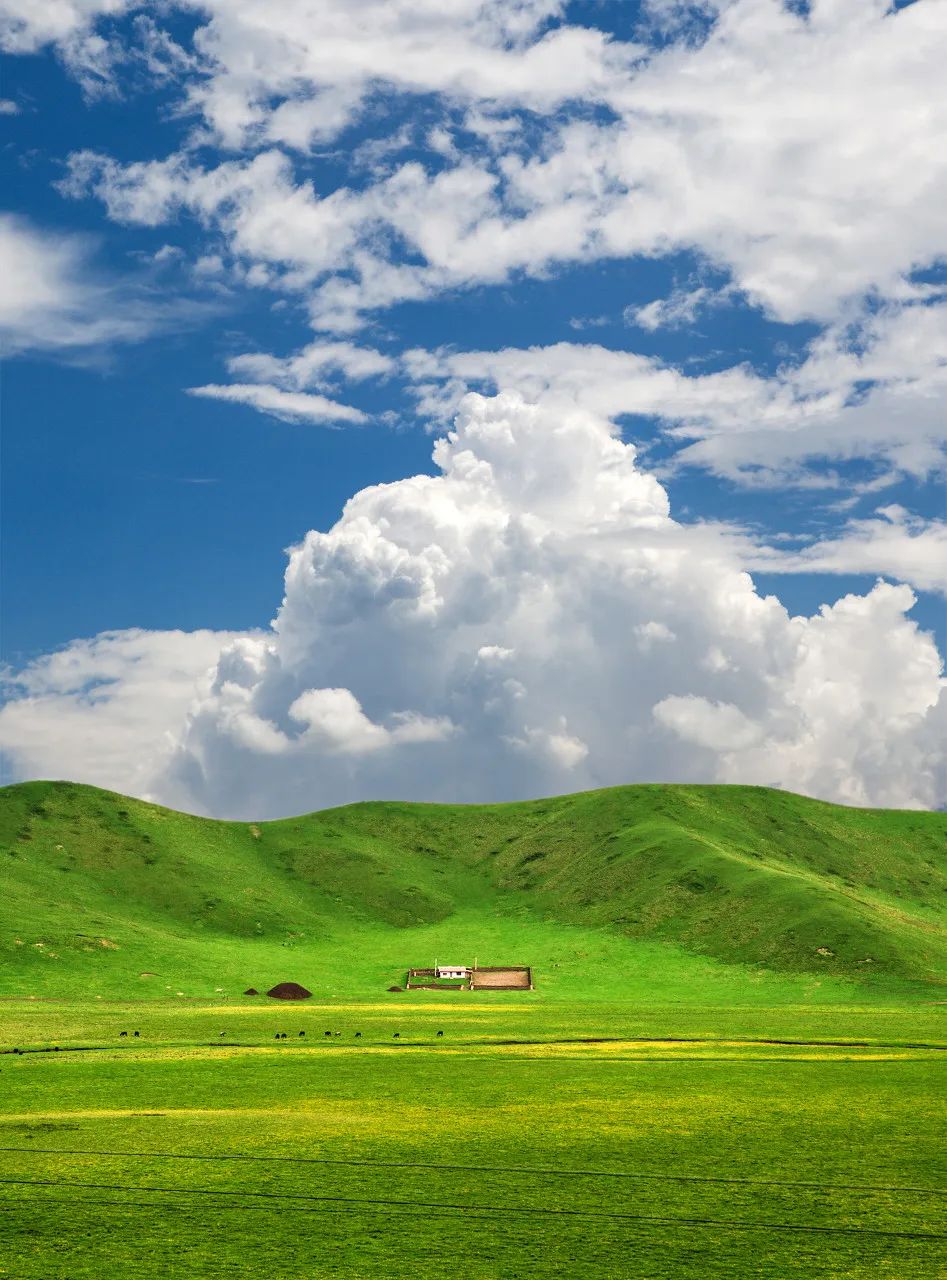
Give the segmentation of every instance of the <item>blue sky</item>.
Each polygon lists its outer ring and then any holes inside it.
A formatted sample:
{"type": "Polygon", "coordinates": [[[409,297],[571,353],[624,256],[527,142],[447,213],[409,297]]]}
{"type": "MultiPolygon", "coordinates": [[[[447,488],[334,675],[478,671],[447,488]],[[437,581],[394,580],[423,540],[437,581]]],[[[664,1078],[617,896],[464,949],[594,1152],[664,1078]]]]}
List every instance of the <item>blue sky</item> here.
{"type": "Polygon", "coordinates": [[[152,5],[76,0],[49,17],[1,3],[5,272],[3,660],[8,664],[6,776],[64,773],[217,812],[234,812],[233,710],[222,673],[277,620],[273,672],[241,685],[242,768],[274,761],[292,783],[262,782],[254,813],[300,804],[332,758],[319,802],[376,793],[484,798],[661,775],[791,786],[854,802],[943,803],[943,762],[936,749],[947,574],[943,464],[946,312],[940,69],[947,28],[934,2],[727,0],[699,5],[464,1],[446,16],[433,6],[298,0],[277,12],[258,2],[152,5]],[[826,679],[844,707],[883,701],[872,735],[914,733],[923,786],[893,779],[891,760],[818,744],[813,679],[826,679]],[[575,705],[596,705],[598,665],[630,675],[672,642],[680,653],[657,663],[653,703],[635,696],[600,740],[534,671],[590,664],[575,705]],[[378,539],[437,562],[423,639],[405,637],[401,614],[374,615],[402,574],[378,539]],[[470,703],[470,676],[486,647],[520,655],[501,725],[480,723],[495,699],[470,703]],[[473,547],[500,495],[505,531],[521,526],[538,539],[521,565],[493,546],[461,564],[449,531],[463,523],[473,547]],[[534,430],[574,435],[576,494],[561,509],[535,443],[534,430]],[[737,573],[753,575],[740,609],[762,620],[756,657],[731,655],[722,606],[737,573]],[[490,501],[430,455],[461,411],[461,449],[492,468],[490,501]],[[825,674],[850,639],[810,670],[814,640],[858,614],[865,671],[825,674]],[[538,599],[557,598],[563,652],[532,651],[542,610],[523,620],[523,603],[552,562],[538,599]],[[456,621],[448,601],[496,577],[519,604],[456,621]],[[608,618],[577,587],[607,565],[621,609],[608,618]],[[893,664],[910,673],[900,705],[868,685],[893,664]],[[351,523],[337,523],[349,498],[388,483],[397,515],[359,497],[351,523]],[[413,684],[410,655],[429,642],[448,664],[413,684]],[[117,724],[145,765],[133,778],[116,765],[117,724]],[[625,442],[626,499],[611,495],[612,441],[625,442]],[[126,676],[153,661],[161,709],[126,676]],[[325,691],[346,692],[346,732],[330,728],[325,691]],[[383,687],[368,632],[401,661],[383,687]],[[288,547],[319,560],[284,588],[288,547]],[[499,742],[512,757],[502,785],[485,761],[499,742]],[[516,449],[493,457],[498,412],[516,449]],[[744,673],[713,688],[695,670],[744,673]],[[656,578],[636,595],[637,554],[656,578]],[[161,637],[181,632],[171,667],[161,637]],[[424,752],[453,758],[442,778],[424,752]],[[695,591],[706,609],[680,621],[695,591]],[[418,498],[409,477],[434,479],[418,498]],[[646,527],[659,541],[636,552],[646,527]],[[438,525],[448,495],[457,514],[438,525]]]}

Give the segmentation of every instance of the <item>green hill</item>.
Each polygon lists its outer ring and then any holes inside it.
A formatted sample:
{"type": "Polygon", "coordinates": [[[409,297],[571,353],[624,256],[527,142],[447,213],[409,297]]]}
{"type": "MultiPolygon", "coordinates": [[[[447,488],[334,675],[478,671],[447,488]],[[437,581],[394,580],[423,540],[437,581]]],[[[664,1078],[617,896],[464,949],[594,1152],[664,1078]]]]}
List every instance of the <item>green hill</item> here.
{"type": "Polygon", "coordinates": [[[721,966],[863,984],[938,981],[947,971],[947,941],[943,912],[947,891],[947,815],[844,808],[765,788],[651,785],[623,787],[531,802],[490,806],[366,803],[258,825],[196,818],[87,786],[35,781],[0,789],[0,993],[201,993],[298,977],[318,993],[379,993],[409,965],[441,960],[532,963],[542,971],[544,992],[585,993],[614,988],[616,975],[636,966],[656,984],[677,965],[681,989],[721,966]]]}

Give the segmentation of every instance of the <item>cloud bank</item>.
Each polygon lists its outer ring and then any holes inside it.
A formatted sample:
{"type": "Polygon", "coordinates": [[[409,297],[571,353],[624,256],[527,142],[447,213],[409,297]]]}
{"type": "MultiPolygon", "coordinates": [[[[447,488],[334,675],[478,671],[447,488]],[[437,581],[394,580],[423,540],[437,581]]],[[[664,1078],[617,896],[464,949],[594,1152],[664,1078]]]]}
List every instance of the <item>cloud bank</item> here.
{"type": "MultiPolygon", "coordinates": [[[[367,313],[449,290],[544,273],[565,264],[692,251],[728,275],[734,290],[779,321],[836,321],[872,297],[905,300],[923,295],[914,274],[947,251],[942,209],[947,192],[947,104],[940,86],[947,49],[947,18],[940,0],[921,0],[896,10],[884,0],[815,0],[806,7],[773,0],[721,0],[698,7],[709,20],[666,39],[620,40],[563,18],[564,5],[540,0],[515,5],[479,0],[451,4],[291,0],[278,6],[255,0],[204,0],[195,46],[196,70],[180,79],[187,106],[203,119],[191,142],[212,142],[236,157],[213,165],[196,163],[193,145],[164,158],[124,163],[94,152],[76,153],[66,191],[97,194],[117,221],[153,225],[190,214],[222,234],[235,261],[276,286],[305,294],[315,325],[344,332],[361,326],[367,313]],[[367,108],[372,94],[386,101],[439,100],[438,127],[397,133],[369,181],[323,191],[299,172],[297,160],[337,136],[367,108]],[[398,160],[409,147],[425,157],[398,160]]],[[[681,319],[677,305],[644,314],[645,325],[681,319]]]]}
{"type": "Polygon", "coordinates": [[[19,677],[33,705],[13,700],[0,714],[0,738],[20,767],[75,776],[103,780],[188,808],[227,817],[268,817],[366,798],[497,800],[647,779],[759,783],[856,804],[929,806],[946,800],[944,747],[947,698],[938,650],[907,616],[915,598],[908,586],[883,583],[807,617],[790,617],[776,598],[759,596],[732,543],[710,527],[681,525],[671,517],[666,492],[601,416],[577,406],[555,412],[510,393],[464,397],[453,430],[434,445],[439,472],[364,489],[352,498],[332,530],[311,533],[289,553],[284,599],[269,634],[170,641],[175,675],[168,675],[168,638],[120,632],[45,660],[19,677]],[[134,703],[151,664],[176,690],[155,713],[134,703]],[[43,757],[43,715],[56,716],[63,706],[77,727],[43,757]],[[104,694],[83,685],[92,659],[115,666],[104,694]],[[29,721],[39,726],[27,751],[16,740],[29,721]],[[61,677],[78,661],[79,677],[61,677]]]}

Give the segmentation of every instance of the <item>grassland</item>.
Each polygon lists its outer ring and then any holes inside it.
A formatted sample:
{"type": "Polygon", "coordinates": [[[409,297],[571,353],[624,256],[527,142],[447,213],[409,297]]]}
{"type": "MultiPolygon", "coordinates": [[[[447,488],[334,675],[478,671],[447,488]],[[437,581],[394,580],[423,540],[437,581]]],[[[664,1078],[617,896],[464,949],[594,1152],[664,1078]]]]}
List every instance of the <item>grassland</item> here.
{"type": "Polygon", "coordinates": [[[539,1003],[419,993],[382,1000],[285,1007],[204,1003],[6,1002],[4,1023],[22,1046],[41,1048],[53,1034],[61,1051],[0,1058],[0,1229],[4,1242],[0,1276],[96,1280],[104,1274],[163,1276],[375,1277],[404,1271],[430,1277],[744,1277],[937,1277],[947,1239],[943,1183],[943,1028],[937,1007],[630,1007],[625,1003],[539,1003]],[[120,1028],[142,1028],[143,1041],[118,1041],[120,1028]],[[819,1036],[859,1043],[816,1043],[819,1036]]]}
{"type": "Polygon", "coordinates": [[[936,981],[947,969],[947,936],[942,926],[947,890],[947,815],[932,813],[846,809],[759,787],[626,787],[522,804],[493,806],[361,804],[266,824],[213,822],[75,784],[31,783],[0,790],[0,965],[0,994],[132,995],[176,991],[208,997],[296,977],[319,996],[371,996],[404,976],[407,966],[433,962],[529,963],[542,972],[540,997],[607,998],[640,967],[661,986],[667,965],[726,981],[719,965],[749,967],[761,974],[796,975],[800,990],[820,981],[889,986],[936,981]]]}
{"type": "Polygon", "coordinates": [[[383,1277],[608,1277],[932,1280],[943,1273],[947,1231],[944,1170],[944,815],[847,810],[756,789],[641,787],[484,810],[372,804],[259,826],[199,820],[87,788],[35,783],[0,791],[0,1276],[28,1280],[98,1280],[100,1276],[383,1277]],[[538,988],[531,993],[385,991],[434,955],[448,962],[531,963],[538,988]],[[287,978],[305,983],[315,998],[292,1006],[240,994],[287,978]]]}

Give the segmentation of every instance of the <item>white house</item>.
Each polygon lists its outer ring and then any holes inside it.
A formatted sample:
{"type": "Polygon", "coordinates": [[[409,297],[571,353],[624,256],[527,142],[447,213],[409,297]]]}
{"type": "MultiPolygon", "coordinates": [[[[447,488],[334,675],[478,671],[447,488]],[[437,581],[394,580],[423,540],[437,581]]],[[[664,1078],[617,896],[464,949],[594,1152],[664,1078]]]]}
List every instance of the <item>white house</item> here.
{"type": "Polygon", "coordinates": [[[463,966],[437,965],[436,970],[436,977],[440,979],[467,979],[470,975],[469,967],[463,966]]]}

